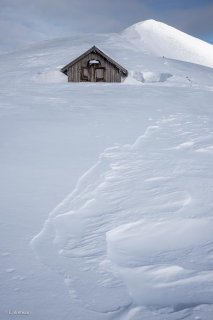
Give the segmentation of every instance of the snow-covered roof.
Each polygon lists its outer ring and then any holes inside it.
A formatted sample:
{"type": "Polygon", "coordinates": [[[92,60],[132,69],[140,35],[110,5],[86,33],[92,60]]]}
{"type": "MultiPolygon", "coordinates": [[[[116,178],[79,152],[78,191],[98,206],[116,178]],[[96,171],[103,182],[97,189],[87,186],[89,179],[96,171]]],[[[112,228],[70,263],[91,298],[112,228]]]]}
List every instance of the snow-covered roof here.
{"type": "Polygon", "coordinates": [[[89,63],[90,64],[99,64],[100,62],[100,61],[93,59],[94,60],[90,60],[89,63]]]}

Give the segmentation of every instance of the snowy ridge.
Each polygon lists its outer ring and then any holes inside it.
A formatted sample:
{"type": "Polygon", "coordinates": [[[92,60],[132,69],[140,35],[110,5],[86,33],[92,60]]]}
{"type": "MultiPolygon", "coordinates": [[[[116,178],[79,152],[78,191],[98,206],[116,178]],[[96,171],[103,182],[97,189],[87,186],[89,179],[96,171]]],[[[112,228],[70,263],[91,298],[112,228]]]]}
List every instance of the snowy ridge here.
{"type": "MultiPolygon", "coordinates": [[[[213,133],[208,126],[207,118],[201,116],[197,117],[176,114],[167,118],[159,120],[152,126],[132,145],[117,146],[107,149],[100,157],[98,163],[87,172],[79,181],[75,190],[51,213],[42,230],[31,242],[36,253],[46,265],[62,274],[72,297],[79,304],[89,309],[95,319],[103,319],[103,315],[115,314],[117,319],[136,319],[143,314],[145,319],[155,318],[155,314],[160,315],[163,311],[153,313],[142,306],[174,307],[176,311],[171,319],[179,319],[181,315],[193,316],[199,309],[181,310],[188,306],[213,302],[213,231],[211,213],[213,184],[211,174],[212,166],[208,159],[213,156],[213,133]],[[195,180],[199,178],[199,185],[194,185],[195,180]]],[[[162,319],[168,319],[166,314],[162,319]]]]}
{"type": "Polygon", "coordinates": [[[163,56],[168,58],[186,61],[210,67],[213,67],[213,45],[212,45],[178,30],[161,22],[153,20],[148,20],[146,21],[140,22],[130,27],[123,31],[123,36],[143,51],[150,53],[152,53],[157,56],[163,56]]]}

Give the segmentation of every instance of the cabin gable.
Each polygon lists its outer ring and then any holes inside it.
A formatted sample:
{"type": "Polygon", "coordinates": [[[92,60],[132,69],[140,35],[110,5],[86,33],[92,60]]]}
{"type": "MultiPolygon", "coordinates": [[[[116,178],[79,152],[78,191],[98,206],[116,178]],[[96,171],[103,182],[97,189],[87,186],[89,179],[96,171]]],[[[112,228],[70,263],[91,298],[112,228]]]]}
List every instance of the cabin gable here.
{"type": "Polygon", "coordinates": [[[105,55],[102,51],[95,47],[93,47],[82,55],[60,70],[68,76],[68,81],[71,82],[121,82],[123,78],[125,78],[128,74],[127,70],[122,67],[109,57],[105,55]]]}

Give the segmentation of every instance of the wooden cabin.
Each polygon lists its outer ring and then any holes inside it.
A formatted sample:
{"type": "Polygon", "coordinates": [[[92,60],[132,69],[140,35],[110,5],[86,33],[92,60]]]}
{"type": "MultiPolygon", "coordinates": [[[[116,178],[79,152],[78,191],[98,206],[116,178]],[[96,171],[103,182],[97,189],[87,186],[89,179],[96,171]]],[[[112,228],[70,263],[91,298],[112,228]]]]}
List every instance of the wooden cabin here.
{"type": "Polygon", "coordinates": [[[68,82],[110,82],[108,83],[115,82],[122,82],[122,80],[128,76],[128,71],[108,56],[95,46],[93,47],[65,66],[60,71],[68,76],[68,82]]]}

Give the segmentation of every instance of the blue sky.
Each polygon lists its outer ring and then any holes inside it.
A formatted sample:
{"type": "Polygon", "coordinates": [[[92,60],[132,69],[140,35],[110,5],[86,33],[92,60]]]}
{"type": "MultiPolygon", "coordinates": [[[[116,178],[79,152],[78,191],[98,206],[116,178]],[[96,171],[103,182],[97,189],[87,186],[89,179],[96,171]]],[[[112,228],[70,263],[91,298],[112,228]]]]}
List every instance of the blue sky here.
{"type": "Polygon", "coordinates": [[[131,25],[139,21],[150,19],[155,19],[166,23],[194,36],[207,41],[213,43],[213,0],[110,0],[0,0],[0,42],[2,50],[13,50],[27,44],[34,42],[57,37],[65,37],[74,32],[118,32],[131,25]]]}

